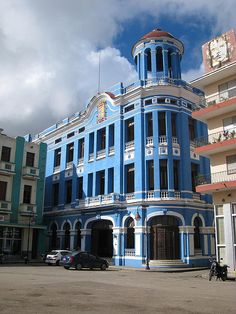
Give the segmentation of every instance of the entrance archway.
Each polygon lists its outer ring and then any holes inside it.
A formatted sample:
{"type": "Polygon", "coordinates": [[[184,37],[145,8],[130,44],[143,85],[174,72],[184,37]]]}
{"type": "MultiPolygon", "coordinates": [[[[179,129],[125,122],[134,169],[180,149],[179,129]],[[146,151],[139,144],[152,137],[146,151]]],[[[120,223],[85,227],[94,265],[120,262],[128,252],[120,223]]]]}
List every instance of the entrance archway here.
{"type": "Polygon", "coordinates": [[[98,220],[100,221],[96,221],[92,224],[91,243],[91,249],[92,253],[96,254],[102,257],[112,257],[113,255],[113,247],[112,222],[108,220],[98,220]]]}
{"type": "Polygon", "coordinates": [[[156,260],[166,260],[179,259],[179,228],[178,230],[179,223],[177,218],[172,216],[164,215],[166,216],[157,216],[152,218],[150,222],[151,229],[150,240],[150,255],[151,259],[156,260]]]}

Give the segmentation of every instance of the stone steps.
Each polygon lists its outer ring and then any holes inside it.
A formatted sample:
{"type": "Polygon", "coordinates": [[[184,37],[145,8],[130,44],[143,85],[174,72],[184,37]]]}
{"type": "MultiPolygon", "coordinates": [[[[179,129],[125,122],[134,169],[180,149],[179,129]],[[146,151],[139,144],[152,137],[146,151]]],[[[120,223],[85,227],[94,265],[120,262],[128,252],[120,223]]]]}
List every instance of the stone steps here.
{"type": "Polygon", "coordinates": [[[150,260],[149,264],[151,268],[152,267],[188,267],[188,265],[181,260],[150,260]]]}

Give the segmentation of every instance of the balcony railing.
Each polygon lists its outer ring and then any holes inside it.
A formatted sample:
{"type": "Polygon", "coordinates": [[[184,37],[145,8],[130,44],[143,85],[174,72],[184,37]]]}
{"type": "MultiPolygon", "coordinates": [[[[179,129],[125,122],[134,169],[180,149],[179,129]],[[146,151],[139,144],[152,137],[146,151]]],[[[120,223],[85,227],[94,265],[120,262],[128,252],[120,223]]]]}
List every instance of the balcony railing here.
{"type": "Polygon", "coordinates": [[[90,153],[89,156],[89,161],[88,159],[89,162],[94,161],[94,153],[90,153]]]}
{"type": "Polygon", "coordinates": [[[209,184],[220,183],[231,181],[235,181],[236,179],[236,169],[232,169],[229,171],[224,171],[215,173],[207,174],[203,174],[196,177],[196,184],[199,185],[209,184]]]}
{"type": "Polygon", "coordinates": [[[197,147],[203,146],[220,142],[234,138],[236,138],[236,129],[235,127],[233,128],[214,133],[204,137],[201,137],[195,140],[195,143],[197,147]]]}
{"type": "Polygon", "coordinates": [[[15,164],[10,162],[0,161],[0,171],[2,171],[7,174],[11,175],[14,174],[15,170],[15,164]]]}
{"type": "Polygon", "coordinates": [[[93,197],[88,197],[85,199],[83,199],[77,200],[79,206],[84,207],[96,206],[100,205],[99,206],[116,203],[116,201],[120,201],[120,195],[116,193],[111,193],[107,195],[100,195],[93,197]]]}
{"type": "Polygon", "coordinates": [[[233,87],[229,89],[219,93],[220,92],[218,92],[214,94],[209,97],[206,97],[206,99],[201,101],[201,102],[198,107],[197,105],[196,111],[204,107],[209,107],[216,104],[227,100],[236,96],[236,86],[233,86],[233,87]]]}
{"type": "Polygon", "coordinates": [[[147,137],[146,140],[146,146],[153,146],[153,137],[147,137]]]}
{"type": "Polygon", "coordinates": [[[79,158],[78,161],[78,166],[85,164],[84,163],[84,158],[79,158]]]}
{"type": "Polygon", "coordinates": [[[125,256],[135,256],[135,249],[125,249],[125,256]]]}
{"type": "Polygon", "coordinates": [[[69,161],[71,162],[67,162],[66,165],[66,169],[70,169],[73,168],[73,161],[69,161]]]}
{"type": "Polygon", "coordinates": [[[135,194],[133,193],[127,193],[126,196],[126,201],[129,201],[135,199],[135,194]]]}
{"type": "Polygon", "coordinates": [[[166,135],[161,135],[163,136],[159,136],[159,144],[163,144],[166,145],[167,143],[167,139],[166,135]]]}
{"type": "Polygon", "coordinates": [[[110,146],[112,147],[109,147],[109,151],[108,152],[109,156],[114,155],[115,154],[115,150],[114,146],[110,146]]]}
{"type": "Polygon", "coordinates": [[[23,166],[23,176],[29,178],[34,179],[38,179],[39,177],[39,169],[34,167],[25,166],[24,168],[23,166]]]}
{"type": "Polygon", "coordinates": [[[134,150],[134,141],[130,141],[126,143],[125,144],[125,151],[134,150]]]}
{"type": "Polygon", "coordinates": [[[103,149],[98,151],[97,152],[96,158],[99,159],[105,158],[106,154],[106,151],[107,150],[103,149]]]}

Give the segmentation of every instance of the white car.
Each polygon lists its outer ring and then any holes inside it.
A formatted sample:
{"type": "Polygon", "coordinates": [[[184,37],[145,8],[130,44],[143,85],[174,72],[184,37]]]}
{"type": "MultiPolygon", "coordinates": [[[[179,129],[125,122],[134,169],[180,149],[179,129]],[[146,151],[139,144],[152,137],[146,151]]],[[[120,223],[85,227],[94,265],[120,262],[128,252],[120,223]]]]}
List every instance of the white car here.
{"type": "Polygon", "coordinates": [[[68,254],[69,253],[71,253],[71,251],[67,250],[52,250],[51,252],[47,254],[45,262],[49,265],[55,265],[59,266],[59,262],[61,261],[62,256],[64,256],[68,254]]]}

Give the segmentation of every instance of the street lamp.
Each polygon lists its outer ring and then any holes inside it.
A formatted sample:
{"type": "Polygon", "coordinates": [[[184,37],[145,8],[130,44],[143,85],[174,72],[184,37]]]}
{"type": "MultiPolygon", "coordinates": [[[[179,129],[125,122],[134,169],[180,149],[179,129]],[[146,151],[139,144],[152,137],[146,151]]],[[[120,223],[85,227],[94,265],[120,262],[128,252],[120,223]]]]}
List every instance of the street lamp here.
{"type": "Polygon", "coordinates": [[[29,261],[29,243],[30,235],[31,221],[32,223],[34,222],[35,214],[32,210],[30,213],[29,211],[29,217],[28,228],[28,232],[27,247],[27,253],[24,259],[25,259],[25,263],[26,265],[29,261]]]}
{"type": "MultiPolygon", "coordinates": [[[[146,265],[145,269],[148,270],[150,270],[149,261],[148,246],[148,231],[147,216],[147,211],[146,214],[145,221],[145,225],[146,241],[146,265]]],[[[135,216],[136,221],[138,221],[142,218],[141,217],[139,213],[139,208],[142,206],[138,206],[137,208],[137,212],[135,216]]]]}

